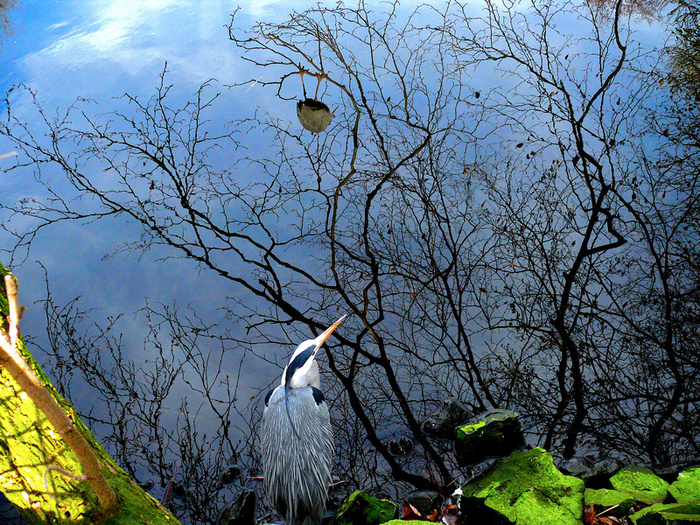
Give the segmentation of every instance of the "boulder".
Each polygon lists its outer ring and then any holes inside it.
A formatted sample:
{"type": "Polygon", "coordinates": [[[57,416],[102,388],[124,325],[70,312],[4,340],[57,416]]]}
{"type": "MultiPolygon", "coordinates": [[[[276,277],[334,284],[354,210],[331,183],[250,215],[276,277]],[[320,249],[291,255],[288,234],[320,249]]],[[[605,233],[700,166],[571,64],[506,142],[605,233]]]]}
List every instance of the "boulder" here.
{"type": "Polygon", "coordinates": [[[561,525],[580,525],[583,511],[583,496],[584,484],[582,480],[562,474],[554,465],[551,454],[539,447],[526,452],[516,452],[501,461],[489,472],[473,480],[461,489],[461,509],[466,523],[488,523],[494,525],[506,525],[511,523],[533,525],[550,525],[554,523],[561,525]]]}
{"type": "Polygon", "coordinates": [[[669,486],[669,492],[678,503],[700,503],[700,466],[696,466],[682,471],[678,475],[677,479],[669,486]]]}
{"type": "Polygon", "coordinates": [[[364,492],[356,491],[350,495],[348,499],[339,509],[335,517],[331,522],[331,525],[379,525],[388,521],[395,517],[397,510],[397,505],[391,501],[377,499],[364,492]]]}
{"type": "Polygon", "coordinates": [[[631,497],[640,502],[650,504],[663,502],[667,497],[670,484],[659,477],[650,469],[643,467],[636,467],[630,466],[620,470],[610,478],[610,482],[614,489],[620,493],[627,494],[627,498],[631,497]]]}
{"type": "Polygon", "coordinates": [[[422,429],[424,433],[433,438],[443,440],[455,440],[455,429],[469,420],[471,413],[467,407],[458,400],[454,399],[446,399],[442,404],[438,410],[426,418],[422,425],[422,429]]]}
{"type": "Polygon", "coordinates": [[[700,522],[700,503],[687,503],[683,504],[679,503],[665,504],[658,503],[641,509],[628,517],[634,525],[677,525],[689,523],[700,522]]]}
{"type": "Polygon", "coordinates": [[[404,500],[411,505],[423,516],[427,516],[432,512],[442,506],[443,500],[442,496],[437,491],[425,490],[417,490],[411,492],[405,496],[404,500]]]}
{"type": "Polygon", "coordinates": [[[474,417],[466,424],[457,428],[456,432],[455,451],[458,463],[463,467],[473,465],[494,457],[503,457],[524,446],[525,442],[516,413],[508,410],[493,410],[474,417]]]}

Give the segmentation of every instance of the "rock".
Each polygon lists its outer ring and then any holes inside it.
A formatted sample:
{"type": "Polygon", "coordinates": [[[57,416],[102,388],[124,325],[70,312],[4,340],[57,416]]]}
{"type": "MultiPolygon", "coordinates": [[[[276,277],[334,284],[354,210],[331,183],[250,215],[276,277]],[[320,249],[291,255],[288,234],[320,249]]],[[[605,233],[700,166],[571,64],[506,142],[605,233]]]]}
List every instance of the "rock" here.
{"type": "Polygon", "coordinates": [[[593,464],[587,457],[573,457],[573,458],[562,460],[557,466],[559,470],[566,474],[582,478],[582,479],[589,476],[593,473],[593,464]]]}
{"type": "Polygon", "coordinates": [[[644,503],[650,504],[662,502],[667,496],[669,487],[669,483],[658,477],[650,469],[643,467],[625,467],[610,478],[610,482],[615,490],[644,503]]]}
{"type": "MultiPolygon", "coordinates": [[[[630,516],[631,522],[636,525],[658,525],[700,522],[700,465],[681,471],[675,481],[669,485],[664,485],[665,481],[654,475],[642,477],[641,473],[633,483],[629,483],[630,487],[649,500],[656,499],[658,502],[639,510],[630,516]],[[660,498],[664,488],[668,488],[668,492],[675,499],[675,503],[663,503],[660,498]]],[[[643,473],[648,474],[644,469],[636,469],[643,473]]]]}
{"type": "Polygon", "coordinates": [[[684,470],[678,474],[677,479],[669,486],[669,492],[678,503],[700,503],[700,466],[684,470]]]}
{"type": "Polygon", "coordinates": [[[243,491],[238,497],[235,502],[224,508],[217,520],[216,525],[255,525],[256,521],[256,509],[257,497],[255,491],[243,491]]]}
{"type": "Polygon", "coordinates": [[[628,517],[634,525],[651,525],[682,524],[700,522],[700,503],[686,504],[675,503],[671,504],[662,504],[658,503],[641,509],[628,517]]]}
{"type": "Polygon", "coordinates": [[[585,505],[597,505],[603,507],[611,507],[619,504],[623,515],[638,502],[651,505],[640,510],[630,517],[634,523],[638,523],[642,525],[663,524],[676,521],[689,522],[700,521],[700,467],[693,467],[678,474],[676,479],[671,485],[648,468],[640,467],[625,467],[608,480],[614,488],[586,489],[584,496],[585,505]],[[677,503],[663,504],[669,493],[677,503]]]}
{"type": "Polygon", "coordinates": [[[557,466],[563,473],[581,478],[586,482],[586,486],[590,488],[609,488],[609,480],[612,475],[625,465],[621,460],[611,458],[599,460],[590,457],[582,456],[561,460],[557,466]]]}
{"type": "Polygon", "coordinates": [[[437,491],[423,490],[417,490],[406,494],[405,501],[410,504],[424,517],[429,515],[440,506],[441,508],[442,501],[442,497],[437,491]]]}
{"type": "Polygon", "coordinates": [[[524,446],[525,442],[516,413],[505,410],[495,410],[476,416],[465,425],[457,428],[455,446],[455,450],[458,463],[461,467],[477,464],[489,458],[504,456],[524,446]]]}
{"type": "Polygon", "coordinates": [[[439,409],[428,417],[422,424],[422,429],[424,433],[436,439],[449,440],[455,439],[455,428],[468,421],[471,413],[461,402],[455,399],[449,399],[444,401],[439,409]]]}
{"type": "Polygon", "coordinates": [[[516,452],[501,461],[489,472],[472,481],[462,488],[460,505],[466,523],[487,523],[491,525],[504,525],[514,523],[533,525],[541,524],[580,525],[583,511],[583,497],[584,483],[580,479],[565,475],[558,471],[554,465],[551,454],[540,448],[536,448],[526,452],[516,452]]]}
{"type": "Polygon", "coordinates": [[[346,502],[339,509],[335,517],[331,522],[331,525],[379,525],[388,521],[395,517],[397,510],[397,505],[391,501],[377,499],[364,492],[358,491],[352,493],[346,502]]]}
{"type": "Polygon", "coordinates": [[[597,462],[592,467],[591,472],[577,476],[585,480],[586,487],[596,489],[607,488],[611,488],[610,479],[613,474],[621,469],[624,465],[620,460],[612,459],[605,459],[597,462]]]}
{"type": "Polygon", "coordinates": [[[584,502],[586,506],[591,505],[597,505],[608,508],[617,505],[628,509],[635,505],[635,499],[628,493],[610,489],[603,488],[601,489],[594,489],[586,488],[584,494],[584,502]]]}

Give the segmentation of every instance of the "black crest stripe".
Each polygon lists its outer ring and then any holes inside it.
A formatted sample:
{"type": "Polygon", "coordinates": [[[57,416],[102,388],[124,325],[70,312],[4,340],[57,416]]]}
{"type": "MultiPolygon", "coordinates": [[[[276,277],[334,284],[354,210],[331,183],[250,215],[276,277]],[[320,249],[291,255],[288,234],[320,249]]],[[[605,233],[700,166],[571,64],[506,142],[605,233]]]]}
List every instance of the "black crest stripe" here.
{"type": "Polygon", "coordinates": [[[294,375],[295,371],[299,369],[304,366],[311,357],[313,353],[314,348],[312,347],[303,351],[292,360],[289,364],[287,368],[286,377],[286,386],[289,386],[291,380],[294,375]]]}

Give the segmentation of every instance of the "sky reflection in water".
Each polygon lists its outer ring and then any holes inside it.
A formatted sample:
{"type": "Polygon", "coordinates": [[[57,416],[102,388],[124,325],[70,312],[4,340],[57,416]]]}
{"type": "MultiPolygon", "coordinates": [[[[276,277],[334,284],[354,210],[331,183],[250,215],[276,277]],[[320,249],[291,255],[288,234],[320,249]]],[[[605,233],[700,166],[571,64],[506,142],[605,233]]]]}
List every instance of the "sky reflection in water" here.
{"type": "MultiPolygon", "coordinates": [[[[0,53],[0,90],[21,82],[31,87],[50,111],[68,106],[78,97],[98,100],[102,111],[110,110],[110,99],[127,93],[144,99],[151,96],[166,62],[169,70],[168,82],[175,85],[175,104],[184,103],[204,81],[214,77],[223,86],[256,77],[249,65],[239,59],[238,51],[228,39],[227,25],[234,6],[228,2],[180,2],[88,3],[79,2],[34,4],[22,2],[7,14],[14,24],[14,34],[5,38],[0,53]]],[[[198,273],[191,262],[180,260],[155,261],[168,253],[160,247],[141,259],[131,256],[119,256],[102,260],[103,255],[110,253],[125,235],[138,235],[139,229],[117,220],[87,226],[76,223],[65,224],[61,230],[54,228],[36,240],[27,262],[15,271],[20,280],[22,302],[31,307],[23,319],[24,332],[41,337],[44,320],[38,301],[45,297],[44,272],[35,261],[40,261],[47,270],[56,302],[60,305],[79,295],[84,297],[84,307],[100,307],[100,318],[126,312],[124,328],[133,335],[124,339],[127,344],[140,351],[143,333],[142,319],[129,315],[144,305],[146,297],[151,303],[189,305],[203,317],[218,315],[216,309],[231,291],[223,288],[218,278],[208,273],[198,273]]],[[[225,93],[221,119],[256,105],[282,119],[295,121],[294,103],[278,100],[273,90],[252,86],[225,93]]],[[[245,26],[256,20],[275,21],[285,17],[292,4],[288,2],[253,2],[244,3],[235,23],[245,26]]],[[[35,192],[27,181],[1,180],[0,187],[4,198],[16,199],[35,192]]],[[[639,22],[636,29],[645,35],[638,39],[660,47],[666,35],[658,27],[639,22]]],[[[28,110],[28,100],[18,100],[13,107],[16,114],[28,110]]],[[[260,387],[260,371],[247,369],[255,388],[260,387]]],[[[268,366],[264,376],[273,382],[280,370],[268,366]]],[[[0,231],[0,249],[7,248],[11,241],[0,231]]],[[[0,155],[10,152],[11,146],[0,142],[0,155]]],[[[0,167],[13,160],[8,158],[0,161],[0,167]]],[[[293,3],[295,10],[302,10],[304,5],[293,3]]],[[[276,355],[280,363],[287,356],[276,355]]]]}
{"type": "MultiPolygon", "coordinates": [[[[42,2],[21,2],[7,13],[12,23],[13,34],[5,38],[0,53],[0,90],[4,91],[21,82],[32,88],[48,111],[65,108],[80,97],[99,101],[101,111],[111,110],[109,100],[127,93],[145,100],[152,95],[167,61],[168,82],[174,84],[174,104],[184,103],[204,81],[215,78],[222,86],[256,77],[249,64],[240,60],[238,51],[228,39],[227,29],[234,6],[228,2],[42,2]]],[[[45,296],[44,272],[34,261],[41,261],[48,271],[53,291],[60,304],[79,294],[88,298],[90,305],[105,309],[105,315],[132,311],[141,306],[145,296],[169,304],[176,297],[188,297],[187,303],[198,309],[205,308],[223,297],[216,278],[194,272],[191,264],[181,261],[152,264],[159,254],[152,254],[138,261],[131,257],[119,257],[102,261],[103,255],[111,253],[125,233],[123,220],[111,227],[106,223],[86,226],[72,222],[38,239],[20,273],[23,302],[31,305],[45,296]],[[137,267],[129,285],[124,286],[124,270],[137,267]],[[209,298],[204,302],[187,290],[199,290],[209,298]],[[70,258],[65,257],[65,246],[71,246],[70,258]]],[[[253,86],[228,93],[224,107],[235,117],[256,105],[279,118],[295,121],[294,104],[277,99],[273,90],[253,86]]],[[[283,19],[293,9],[300,11],[316,2],[266,2],[254,1],[243,2],[235,24],[248,27],[257,20],[274,21],[283,19]]],[[[661,46],[666,36],[661,26],[641,21],[635,27],[649,46],[661,46]]],[[[0,184],[6,199],[17,199],[34,193],[29,181],[1,180],[0,184]]],[[[23,320],[26,333],[41,334],[42,322],[38,307],[23,320]]],[[[14,100],[13,112],[20,115],[27,109],[27,100],[14,100]]],[[[12,240],[0,231],[0,248],[7,248],[12,240]]],[[[0,155],[12,152],[12,146],[0,142],[0,155]]],[[[13,161],[11,157],[0,160],[5,165],[13,161]]],[[[132,229],[128,232],[136,236],[138,229],[132,229]]]]}
{"type": "MultiPolygon", "coordinates": [[[[231,84],[250,77],[245,70],[248,66],[239,60],[237,51],[228,39],[227,27],[233,7],[227,2],[140,2],[128,3],[92,2],[46,3],[39,5],[23,2],[9,12],[14,33],[5,39],[0,54],[0,88],[4,92],[15,84],[24,83],[33,90],[49,113],[64,109],[79,97],[96,100],[101,111],[111,111],[110,100],[127,92],[144,100],[152,95],[167,61],[168,82],[174,84],[172,104],[184,104],[204,81],[214,78],[221,84],[231,84]]],[[[150,256],[138,262],[131,257],[102,260],[102,256],[112,252],[126,231],[136,236],[138,230],[125,228],[122,220],[114,224],[87,225],[69,224],[38,239],[27,261],[18,272],[25,304],[31,305],[45,296],[43,271],[34,261],[41,261],[48,271],[53,292],[60,302],[79,295],[86,296],[90,305],[104,309],[105,315],[132,311],[143,305],[144,297],[168,304],[178,295],[197,308],[223,300],[220,289],[205,275],[194,272],[191,264],[180,261],[152,264],[150,256]],[[127,269],[136,269],[127,285],[123,279],[127,269]],[[207,296],[207,301],[200,301],[195,290],[207,296]],[[65,257],[65,246],[71,246],[70,258],[65,257]]],[[[280,2],[247,2],[237,17],[237,24],[249,24],[261,17],[271,20],[284,15],[291,7],[280,2]]],[[[227,102],[234,111],[249,100],[267,109],[279,109],[294,119],[294,105],[274,99],[274,93],[254,88],[247,93],[251,98],[241,101],[229,96],[227,102]]],[[[27,180],[2,180],[4,198],[16,199],[35,194],[27,180]]],[[[41,334],[40,306],[36,306],[22,321],[27,333],[41,334]]],[[[29,100],[25,95],[23,100],[12,100],[15,114],[29,111],[29,100]]],[[[0,233],[0,247],[7,248],[11,240],[0,233]]],[[[12,146],[0,143],[0,153],[12,153],[12,146]]],[[[11,156],[0,162],[13,162],[11,156]]]]}

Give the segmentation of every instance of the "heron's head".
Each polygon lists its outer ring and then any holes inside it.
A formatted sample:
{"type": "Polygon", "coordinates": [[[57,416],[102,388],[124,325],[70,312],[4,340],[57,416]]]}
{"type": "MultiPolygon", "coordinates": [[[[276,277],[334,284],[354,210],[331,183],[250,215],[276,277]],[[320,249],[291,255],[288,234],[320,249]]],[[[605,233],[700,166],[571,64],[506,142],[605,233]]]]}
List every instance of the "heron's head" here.
{"type": "Polygon", "coordinates": [[[320,382],[318,366],[315,360],[316,355],[319,349],[325,341],[339,325],[347,315],[344,315],[317,337],[300,343],[290,358],[288,363],[283,373],[281,381],[282,386],[286,388],[298,388],[306,386],[312,386],[316,388],[320,388],[320,382]]]}

